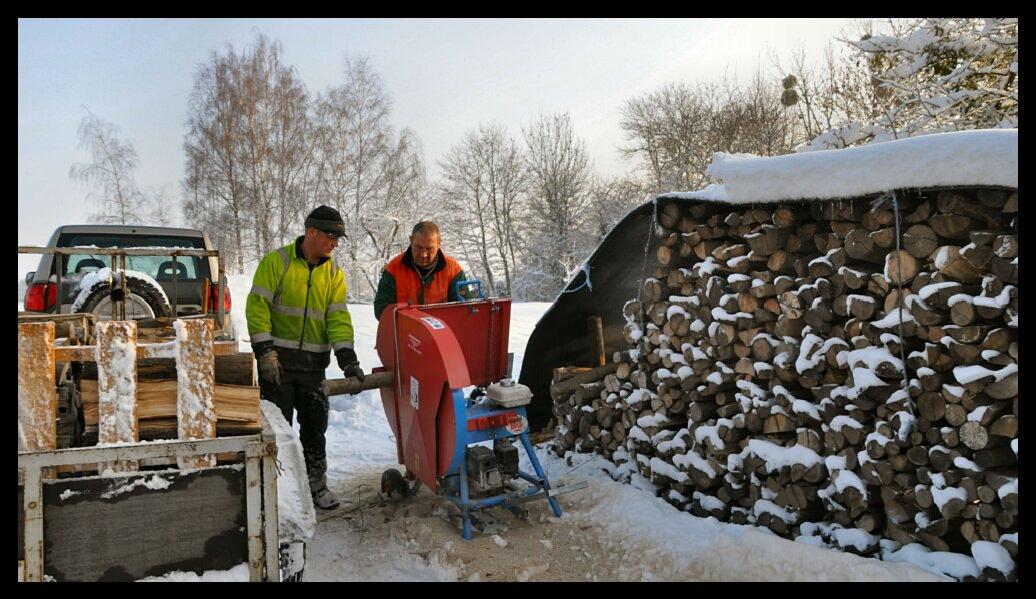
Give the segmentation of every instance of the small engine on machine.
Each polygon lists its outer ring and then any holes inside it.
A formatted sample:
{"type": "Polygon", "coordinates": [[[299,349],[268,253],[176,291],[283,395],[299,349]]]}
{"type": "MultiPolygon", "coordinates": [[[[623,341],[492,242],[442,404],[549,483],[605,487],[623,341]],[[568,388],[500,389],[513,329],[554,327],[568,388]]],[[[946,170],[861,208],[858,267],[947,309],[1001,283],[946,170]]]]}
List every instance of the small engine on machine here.
{"type": "MultiPolygon", "coordinates": [[[[508,482],[519,477],[519,448],[515,445],[513,436],[501,437],[493,437],[491,449],[488,445],[470,445],[465,451],[465,463],[471,495],[483,496],[501,493],[508,482]]],[[[511,379],[505,378],[499,382],[491,384],[484,393],[481,388],[472,393],[468,408],[485,411],[520,407],[528,404],[533,396],[527,386],[517,384],[511,379]]],[[[515,430],[522,430],[526,425],[517,412],[505,412],[473,421],[475,431],[491,426],[509,426],[515,430]]],[[[459,492],[459,473],[443,477],[442,484],[451,492],[459,492]]]]}
{"type": "Polygon", "coordinates": [[[478,445],[469,447],[466,451],[466,465],[470,479],[470,483],[473,494],[484,494],[495,493],[503,488],[503,479],[497,465],[495,451],[485,446],[478,445]]]}

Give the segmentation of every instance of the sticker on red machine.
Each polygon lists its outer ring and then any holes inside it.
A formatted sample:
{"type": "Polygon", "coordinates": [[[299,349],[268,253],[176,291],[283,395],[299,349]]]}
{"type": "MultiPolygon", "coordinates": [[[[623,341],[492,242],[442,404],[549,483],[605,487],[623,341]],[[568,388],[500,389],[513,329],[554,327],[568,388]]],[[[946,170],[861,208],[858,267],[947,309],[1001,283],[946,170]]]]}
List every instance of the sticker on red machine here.
{"type": "Polygon", "coordinates": [[[430,316],[426,316],[421,319],[430,325],[434,329],[444,329],[445,325],[439,320],[435,318],[430,316]]]}
{"type": "Polygon", "coordinates": [[[418,381],[415,377],[411,376],[410,379],[410,403],[416,411],[419,407],[419,385],[418,381]]]}
{"type": "Polygon", "coordinates": [[[508,431],[513,434],[519,434],[527,429],[528,425],[526,418],[520,415],[516,415],[508,420],[505,426],[508,431]]]}

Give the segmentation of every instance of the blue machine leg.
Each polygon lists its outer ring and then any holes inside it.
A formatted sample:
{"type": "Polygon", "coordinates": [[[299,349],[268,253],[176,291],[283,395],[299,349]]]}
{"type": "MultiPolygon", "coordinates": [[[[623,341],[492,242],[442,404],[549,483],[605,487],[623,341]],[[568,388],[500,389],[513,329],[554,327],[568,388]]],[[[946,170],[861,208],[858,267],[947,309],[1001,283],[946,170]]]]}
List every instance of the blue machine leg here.
{"type": "MultiPolygon", "coordinates": [[[[519,436],[525,449],[536,474],[542,481],[543,487],[545,491],[550,488],[547,479],[535,453],[527,432],[522,432],[519,436]]],[[[555,516],[560,518],[563,515],[561,509],[555,497],[548,496],[548,500],[555,516]]]]}
{"type": "Polygon", "coordinates": [[[471,520],[469,506],[469,493],[467,476],[465,463],[462,460],[459,467],[461,506],[463,522],[463,537],[467,540],[472,540],[471,520]]]}

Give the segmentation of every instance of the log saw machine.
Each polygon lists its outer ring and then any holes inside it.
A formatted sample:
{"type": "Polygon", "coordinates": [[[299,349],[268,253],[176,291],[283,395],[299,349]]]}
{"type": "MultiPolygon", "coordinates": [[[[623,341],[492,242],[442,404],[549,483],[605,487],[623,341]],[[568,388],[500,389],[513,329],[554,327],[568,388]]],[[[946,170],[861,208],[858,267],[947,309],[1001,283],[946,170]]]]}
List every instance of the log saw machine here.
{"type": "Polygon", "coordinates": [[[327,396],[380,388],[385,413],[396,440],[398,463],[405,465],[405,474],[391,468],[382,475],[382,494],[397,499],[415,494],[422,484],[458,506],[464,539],[472,539],[472,527],[487,533],[482,510],[501,505],[523,520],[529,515],[522,503],[546,498],[555,516],[562,516],[556,495],[587,487],[586,480],[552,489],[529,438],[529,422],[525,407],[532,399],[532,391],[509,378],[511,357],[508,352],[511,300],[506,298],[485,298],[479,281],[460,281],[456,286],[475,286],[479,299],[430,305],[393,304],[386,307],[379,321],[376,347],[383,366],[375,369],[362,383],[354,379],[330,380],[323,384],[327,396]],[[519,445],[523,448],[534,473],[519,469],[519,445]]]}

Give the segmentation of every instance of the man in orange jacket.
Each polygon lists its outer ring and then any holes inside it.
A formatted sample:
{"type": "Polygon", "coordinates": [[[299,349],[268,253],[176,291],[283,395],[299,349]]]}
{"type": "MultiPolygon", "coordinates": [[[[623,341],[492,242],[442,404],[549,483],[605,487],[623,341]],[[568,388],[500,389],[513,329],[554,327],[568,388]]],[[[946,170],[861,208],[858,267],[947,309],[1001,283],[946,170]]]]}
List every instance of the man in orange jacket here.
{"type": "Polygon", "coordinates": [[[374,315],[379,319],[386,306],[393,303],[404,303],[420,305],[461,300],[453,284],[466,279],[460,263],[440,250],[441,237],[438,225],[431,221],[421,221],[414,226],[410,239],[410,247],[389,261],[383,269],[374,301],[374,315]]]}

